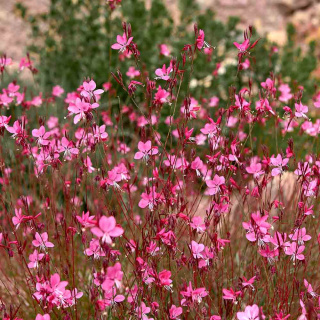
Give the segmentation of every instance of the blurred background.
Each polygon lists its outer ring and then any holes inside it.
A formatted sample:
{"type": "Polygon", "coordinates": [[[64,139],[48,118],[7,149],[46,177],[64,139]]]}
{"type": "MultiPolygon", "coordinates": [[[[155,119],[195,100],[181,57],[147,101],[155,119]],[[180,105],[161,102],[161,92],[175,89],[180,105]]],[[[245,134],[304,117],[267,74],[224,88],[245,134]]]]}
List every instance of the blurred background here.
{"type": "MultiPolygon", "coordinates": [[[[260,34],[266,36],[271,40],[278,44],[283,45],[287,42],[286,27],[289,22],[296,27],[299,40],[302,44],[316,39],[320,39],[320,0],[197,0],[200,10],[204,11],[210,8],[214,10],[217,18],[223,21],[227,20],[229,16],[238,16],[240,19],[240,26],[244,28],[251,24],[255,27],[260,34]]],[[[25,53],[27,45],[30,44],[30,36],[31,28],[29,23],[21,18],[16,9],[16,3],[18,2],[24,5],[32,15],[40,14],[48,12],[50,5],[50,0],[0,0],[0,32],[1,36],[0,47],[0,52],[5,52],[14,59],[20,59],[25,53]]],[[[178,6],[178,0],[164,0],[164,1],[175,22],[178,23],[181,17],[178,6]]],[[[152,0],[146,0],[146,6],[150,8],[152,0]]],[[[127,0],[122,0],[122,5],[126,5],[127,0]]]]}
{"type": "MultiPolygon", "coordinates": [[[[67,93],[73,91],[82,83],[84,77],[92,77],[100,87],[111,82],[113,90],[108,91],[111,104],[117,106],[117,85],[110,73],[119,70],[124,75],[126,83],[130,78],[129,68],[138,67],[145,77],[154,78],[154,71],[164,64],[168,65],[173,56],[181,61],[184,46],[195,42],[194,24],[205,31],[205,39],[212,47],[202,51],[195,63],[190,86],[192,98],[203,100],[214,97],[227,103],[230,97],[229,88],[233,87],[238,90],[248,85],[249,78],[258,85],[269,77],[276,78],[279,84],[286,83],[297,93],[303,86],[304,93],[303,100],[306,103],[316,99],[320,76],[320,0],[126,0],[0,0],[0,54],[5,54],[19,65],[20,59],[31,60],[36,69],[32,69],[32,73],[20,73],[33,78],[36,91],[41,91],[45,98],[54,85],[61,85],[67,93]],[[132,34],[141,54],[138,63],[129,54],[120,54],[110,47],[116,40],[116,36],[123,33],[122,22],[130,23],[132,27],[132,34]],[[238,74],[238,64],[237,51],[233,42],[243,42],[243,33],[249,25],[253,26],[253,39],[260,39],[259,44],[240,67],[244,71],[238,74]],[[167,53],[163,53],[160,48],[165,45],[167,53]]],[[[183,94],[190,93],[187,85],[181,88],[183,94]]],[[[121,100],[127,103],[126,93],[122,93],[121,100]]],[[[27,81],[27,85],[33,84],[33,81],[27,81]]]]}

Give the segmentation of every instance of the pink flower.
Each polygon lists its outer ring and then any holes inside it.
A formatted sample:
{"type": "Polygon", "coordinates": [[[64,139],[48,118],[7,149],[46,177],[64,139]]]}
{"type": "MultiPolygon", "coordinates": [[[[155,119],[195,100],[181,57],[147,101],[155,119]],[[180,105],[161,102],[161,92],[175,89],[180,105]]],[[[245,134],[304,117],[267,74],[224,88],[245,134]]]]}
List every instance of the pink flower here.
{"type": "Polygon", "coordinates": [[[100,186],[105,186],[103,185],[112,186],[115,188],[119,190],[121,190],[121,188],[118,183],[119,182],[122,180],[120,174],[119,176],[117,172],[115,169],[108,171],[108,177],[100,182],[100,186]]]}
{"type": "Polygon", "coordinates": [[[80,216],[76,216],[77,219],[80,224],[85,228],[89,227],[93,227],[95,225],[96,221],[94,220],[95,216],[90,216],[90,212],[88,210],[85,214],[83,210],[81,218],[80,216]]]}
{"type": "Polygon", "coordinates": [[[214,195],[220,192],[221,190],[221,186],[225,184],[225,178],[222,176],[215,175],[213,179],[214,180],[207,180],[206,183],[208,187],[207,194],[210,195],[214,195]]]}
{"type": "Polygon", "coordinates": [[[305,176],[310,175],[311,169],[308,162],[303,162],[305,163],[299,162],[298,164],[298,168],[294,171],[294,175],[295,174],[299,176],[305,176]]]}
{"type": "Polygon", "coordinates": [[[302,186],[304,190],[304,195],[307,197],[311,197],[315,196],[317,187],[318,185],[318,181],[319,180],[315,179],[311,181],[304,181],[304,182],[302,186]]]}
{"type": "Polygon", "coordinates": [[[151,155],[152,156],[158,154],[158,148],[156,147],[152,147],[150,139],[144,143],[141,140],[138,144],[138,147],[139,151],[135,154],[134,159],[139,160],[143,158],[144,161],[148,162],[148,161],[151,155]]]}
{"type": "Polygon", "coordinates": [[[299,105],[298,103],[295,103],[295,110],[296,108],[295,116],[298,118],[302,117],[306,119],[308,119],[308,116],[307,118],[306,114],[308,111],[308,106],[303,105],[300,101],[299,105]]]}
{"type": "Polygon", "coordinates": [[[108,217],[104,216],[102,216],[99,221],[98,227],[92,227],[91,232],[99,238],[102,238],[102,243],[112,244],[112,240],[111,237],[115,238],[121,236],[124,232],[124,231],[120,226],[116,226],[116,221],[114,217],[112,216],[108,217]]]}
{"type": "Polygon", "coordinates": [[[160,44],[159,46],[160,50],[160,54],[165,56],[169,56],[171,52],[170,51],[167,45],[165,44],[160,44]]]}
{"type": "Polygon", "coordinates": [[[286,166],[289,161],[289,159],[287,158],[282,159],[282,158],[281,154],[278,154],[276,158],[273,155],[270,159],[271,164],[277,168],[272,169],[272,173],[271,171],[272,176],[276,176],[282,174],[283,170],[282,166],[286,166]]]}
{"type": "Polygon", "coordinates": [[[314,298],[319,296],[313,289],[311,284],[305,279],[303,281],[304,285],[306,288],[308,293],[314,298]]]}
{"type": "Polygon", "coordinates": [[[200,216],[194,216],[191,221],[190,226],[199,233],[203,233],[206,229],[206,225],[203,222],[203,218],[200,216]]]}
{"type": "Polygon", "coordinates": [[[245,70],[249,69],[250,65],[250,61],[249,59],[245,59],[245,61],[240,64],[240,68],[244,70],[245,70]]]}
{"type": "Polygon", "coordinates": [[[243,288],[250,287],[253,289],[254,289],[253,284],[256,278],[256,276],[253,277],[248,280],[243,276],[242,279],[243,279],[242,284],[243,288]]]}
{"type": "Polygon", "coordinates": [[[238,320],[258,320],[265,319],[265,317],[262,312],[257,305],[253,304],[255,305],[250,306],[246,306],[245,311],[243,312],[237,312],[237,316],[238,320]]]}
{"type": "Polygon", "coordinates": [[[116,290],[117,289],[113,287],[104,292],[104,296],[105,300],[104,299],[105,306],[113,306],[124,301],[125,299],[126,298],[122,295],[117,295],[116,290]]]}
{"type": "Polygon", "coordinates": [[[213,96],[212,98],[211,96],[209,103],[209,107],[217,107],[219,103],[219,98],[215,96],[213,96]]]}
{"type": "Polygon", "coordinates": [[[168,288],[172,286],[172,280],[170,279],[171,275],[171,272],[167,270],[162,270],[164,271],[159,272],[158,277],[159,278],[159,282],[160,286],[168,287],[168,288]]]}
{"type": "Polygon", "coordinates": [[[218,128],[216,123],[210,118],[209,119],[210,123],[205,124],[204,128],[200,129],[200,131],[204,134],[208,135],[209,138],[211,138],[215,136],[218,132],[218,128]]]}
{"type": "Polygon", "coordinates": [[[157,91],[154,97],[154,103],[159,106],[162,106],[163,104],[168,102],[168,98],[170,95],[170,93],[166,91],[167,90],[161,88],[161,86],[159,86],[157,91]]]}
{"type": "MultiPolygon", "coordinates": [[[[314,102],[314,107],[316,108],[320,108],[320,100],[314,102]]],[[[319,99],[319,98],[318,97],[318,99],[319,99]]]]}
{"type": "Polygon", "coordinates": [[[97,125],[96,124],[93,128],[93,136],[99,143],[99,141],[103,141],[107,140],[108,136],[108,134],[109,133],[105,132],[106,125],[101,125],[100,127],[97,125]]]}
{"type": "MultiPolygon", "coordinates": [[[[290,242],[285,242],[286,238],[287,238],[287,234],[286,233],[282,234],[281,233],[277,231],[278,232],[275,232],[274,236],[269,238],[270,242],[275,246],[274,249],[276,249],[280,248],[284,250],[291,245],[290,242]]],[[[290,239],[290,236],[289,237],[290,239]]]]}
{"type": "Polygon", "coordinates": [[[61,144],[59,148],[58,147],[58,152],[61,153],[63,152],[64,153],[63,157],[69,160],[69,158],[70,160],[72,155],[78,155],[79,153],[79,149],[74,147],[74,146],[73,142],[68,140],[66,137],[62,137],[61,142],[61,144]]]}
{"type": "Polygon", "coordinates": [[[259,178],[259,176],[264,174],[264,171],[260,169],[262,169],[262,165],[259,163],[251,163],[249,167],[246,167],[246,171],[251,174],[253,174],[254,178],[259,178]]]}
{"type": "Polygon", "coordinates": [[[6,56],[4,55],[0,57],[0,73],[2,73],[4,71],[5,67],[12,64],[12,59],[10,58],[6,58],[6,56]]]}
{"type": "Polygon", "coordinates": [[[313,289],[311,284],[309,283],[308,282],[305,278],[304,280],[304,284],[306,288],[308,293],[313,297],[317,297],[319,296],[313,289]]]}
{"type": "Polygon", "coordinates": [[[107,268],[106,278],[102,284],[102,289],[107,291],[111,289],[114,285],[118,288],[121,288],[121,284],[123,276],[123,272],[121,270],[121,265],[118,261],[114,266],[111,266],[107,268]]]}
{"type": "Polygon", "coordinates": [[[21,58],[19,65],[19,70],[21,71],[25,69],[23,68],[32,68],[32,61],[28,58],[25,57],[21,58]]]}
{"type": "Polygon", "coordinates": [[[224,288],[222,291],[223,291],[223,299],[228,300],[232,300],[233,304],[237,299],[237,298],[241,293],[241,291],[234,291],[231,287],[230,290],[224,288]]]}
{"type": "Polygon", "coordinates": [[[32,241],[32,244],[36,247],[40,247],[40,249],[45,250],[47,248],[55,247],[54,246],[54,244],[48,241],[48,236],[47,232],[42,233],[41,236],[37,231],[35,235],[35,240],[32,241]]]}
{"type": "Polygon", "coordinates": [[[245,53],[248,49],[250,45],[250,43],[249,39],[247,39],[242,43],[240,44],[236,42],[233,43],[239,51],[239,53],[245,53]]]}
{"type": "Polygon", "coordinates": [[[64,89],[58,85],[56,86],[54,86],[52,90],[52,95],[55,97],[59,97],[64,93],[64,89]]]}
{"type": "Polygon", "coordinates": [[[21,208],[17,209],[15,207],[15,215],[12,219],[12,221],[14,225],[15,227],[16,225],[16,229],[18,229],[20,225],[23,221],[25,217],[26,216],[22,215],[22,210],[21,208]]]}
{"type": "Polygon", "coordinates": [[[204,166],[203,162],[199,157],[195,157],[197,158],[191,163],[191,168],[196,171],[197,176],[200,176],[201,174],[201,170],[204,166]]]}
{"type": "Polygon", "coordinates": [[[205,246],[204,251],[201,252],[201,256],[202,256],[199,261],[198,266],[200,269],[209,266],[210,262],[210,260],[214,258],[215,254],[212,250],[205,246]]]}
{"type": "Polygon", "coordinates": [[[303,250],[304,252],[305,246],[300,246],[298,247],[296,242],[292,242],[290,246],[285,249],[285,254],[290,255],[291,255],[291,259],[295,261],[296,259],[299,260],[304,260],[305,258],[303,254],[302,255],[303,250]]]}
{"type": "Polygon", "coordinates": [[[82,96],[91,99],[92,97],[96,101],[98,100],[98,96],[105,92],[104,91],[103,89],[96,89],[96,83],[92,80],[88,81],[90,82],[83,82],[83,89],[80,93],[82,96]]]}
{"type": "Polygon", "coordinates": [[[84,165],[87,169],[89,173],[91,173],[96,170],[92,165],[92,162],[89,156],[87,156],[84,160],[84,165]]]}
{"type": "Polygon", "coordinates": [[[42,126],[38,129],[33,129],[32,132],[32,136],[37,138],[38,144],[43,145],[45,146],[49,144],[49,140],[46,140],[50,137],[50,133],[48,131],[46,134],[45,128],[46,127],[42,126]]]}
{"type": "Polygon", "coordinates": [[[200,244],[194,241],[192,241],[190,247],[191,250],[194,258],[197,259],[203,258],[202,253],[205,248],[206,247],[202,244],[200,244]]]}
{"type": "Polygon", "coordinates": [[[59,119],[56,117],[50,116],[50,117],[47,122],[47,125],[49,129],[52,129],[58,126],[59,122],[59,119]]]}
{"type": "Polygon", "coordinates": [[[184,114],[186,118],[191,118],[196,119],[197,117],[196,111],[197,113],[200,109],[200,106],[197,100],[193,98],[189,99],[191,100],[185,100],[183,105],[180,110],[184,114]]]}
{"type": "Polygon", "coordinates": [[[250,103],[245,100],[242,96],[242,95],[239,94],[238,96],[236,93],[235,98],[235,107],[241,111],[246,111],[250,109],[250,103]]]}
{"type": "Polygon", "coordinates": [[[7,117],[8,116],[0,116],[0,128],[5,127],[3,128],[8,128],[8,125],[11,118],[11,116],[7,117]]]}
{"type": "Polygon", "coordinates": [[[268,93],[273,94],[276,92],[275,84],[273,80],[269,78],[267,78],[266,81],[261,83],[261,86],[265,89],[266,89],[268,93]]]}
{"type": "Polygon", "coordinates": [[[289,235],[289,238],[293,241],[297,241],[299,245],[303,245],[304,243],[304,241],[308,241],[311,240],[311,236],[306,234],[306,228],[304,227],[300,229],[296,229],[294,233],[289,235]]]}
{"type": "Polygon", "coordinates": [[[69,109],[71,115],[74,114],[75,114],[74,120],[74,124],[77,124],[80,120],[85,119],[87,115],[91,112],[91,110],[99,107],[99,104],[97,103],[90,104],[90,103],[84,101],[79,98],[77,98],[74,104],[73,102],[69,104],[68,111],[69,109]]]}
{"type": "Polygon", "coordinates": [[[130,37],[128,40],[126,33],[123,33],[123,36],[117,35],[117,43],[113,44],[111,47],[112,49],[119,50],[119,52],[123,53],[131,43],[133,39],[133,37],[130,37]]]}
{"type": "Polygon", "coordinates": [[[140,71],[135,69],[135,67],[131,67],[133,66],[129,67],[128,71],[127,71],[126,75],[131,78],[136,78],[134,77],[140,76],[140,71]]]}
{"type": "Polygon", "coordinates": [[[151,211],[153,211],[155,205],[159,198],[160,194],[157,193],[155,187],[152,187],[150,192],[146,192],[141,194],[141,199],[138,204],[139,207],[144,209],[145,208],[148,206],[151,211]]]}
{"type": "Polygon", "coordinates": [[[48,314],[43,314],[45,315],[38,314],[35,319],[36,320],[50,320],[50,315],[48,314]]]}
{"type": "Polygon", "coordinates": [[[179,320],[178,317],[178,316],[182,314],[183,311],[181,307],[177,307],[174,305],[173,304],[169,310],[170,319],[174,319],[179,320]]]}
{"type": "Polygon", "coordinates": [[[279,101],[286,103],[291,99],[292,99],[293,95],[289,92],[291,92],[291,90],[288,84],[281,84],[278,89],[281,93],[280,98],[279,96],[279,101]]]}
{"type": "Polygon", "coordinates": [[[47,285],[47,289],[49,289],[51,293],[51,301],[57,305],[61,305],[66,306],[67,304],[67,300],[71,298],[71,293],[70,291],[65,289],[65,288],[68,284],[68,282],[66,281],[60,281],[60,274],[56,273],[50,277],[50,281],[48,287],[47,285]]]}
{"type": "Polygon", "coordinates": [[[92,256],[95,258],[93,259],[98,259],[103,256],[105,256],[105,252],[103,250],[100,245],[100,243],[98,239],[92,239],[90,242],[89,248],[85,249],[85,254],[88,256],[92,256]]]}
{"type": "Polygon", "coordinates": [[[260,255],[266,258],[270,264],[274,262],[277,256],[278,257],[279,255],[279,250],[277,249],[270,249],[269,245],[266,245],[258,251],[260,255]]]}
{"type": "Polygon", "coordinates": [[[204,42],[205,34],[204,32],[201,28],[198,33],[198,35],[196,41],[196,46],[200,51],[204,46],[207,50],[208,48],[212,48],[205,40],[204,42]]]}
{"type": "Polygon", "coordinates": [[[188,305],[191,303],[198,302],[196,303],[201,303],[203,297],[205,297],[209,294],[208,293],[205,288],[201,287],[193,290],[191,282],[189,282],[189,284],[185,291],[180,291],[180,294],[185,297],[182,299],[181,304],[183,306],[188,305]]]}
{"type": "Polygon", "coordinates": [[[148,312],[149,314],[151,310],[148,306],[147,308],[144,302],[141,302],[141,303],[140,307],[136,307],[135,311],[139,319],[146,320],[153,320],[153,318],[150,318],[147,316],[148,312]]]}
{"type": "Polygon", "coordinates": [[[32,105],[36,107],[40,107],[43,101],[42,102],[42,97],[41,92],[39,96],[36,96],[32,99],[31,104],[32,105]]]}
{"type": "Polygon", "coordinates": [[[6,92],[2,94],[0,94],[0,106],[2,105],[6,107],[7,107],[14,101],[13,97],[10,97],[6,92]]]}
{"type": "Polygon", "coordinates": [[[307,317],[307,312],[305,306],[305,305],[301,299],[300,300],[300,305],[302,310],[302,314],[299,316],[298,320],[310,320],[307,317]]]}
{"type": "Polygon", "coordinates": [[[160,250],[161,249],[157,246],[156,242],[152,241],[148,244],[150,245],[146,248],[146,250],[151,256],[155,256],[160,250]]]}
{"type": "Polygon", "coordinates": [[[251,214],[251,221],[249,222],[243,222],[242,224],[244,229],[248,230],[247,231],[246,237],[249,241],[254,242],[258,240],[260,245],[261,245],[265,242],[270,241],[268,236],[266,239],[267,232],[271,227],[271,225],[265,221],[268,219],[268,215],[261,216],[259,211],[251,214]]]}
{"type": "MultiPolygon", "coordinates": [[[[22,141],[27,138],[26,132],[22,125],[21,125],[19,120],[16,120],[13,125],[12,127],[8,126],[6,128],[8,132],[12,133],[12,138],[17,139],[18,144],[21,140],[22,141]]],[[[1,116],[0,118],[0,128],[1,126],[1,116]]]]}
{"type": "Polygon", "coordinates": [[[39,264],[39,261],[43,258],[45,254],[41,254],[41,253],[39,254],[37,250],[33,250],[35,251],[30,255],[29,256],[30,263],[29,261],[28,266],[31,270],[31,268],[38,268],[39,264]]]}
{"type": "Polygon", "coordinates": [[[130,95],[134,94],[135,90],[136,92],[137,86],[137,85],[144,86],[143,83],[133,80],[131,80],[128,86],[128,91],[130,95]]]}
{"type": "Polygon", "coordinates": [[[173,70],[172,66],[170,65],[167,69],[165,63],[162,68],[160,68],[156,69],[155,74],[158,76],[154,79],[161,79],[166,81],[170,79],[170,75],[169,75],[173,70]]]}

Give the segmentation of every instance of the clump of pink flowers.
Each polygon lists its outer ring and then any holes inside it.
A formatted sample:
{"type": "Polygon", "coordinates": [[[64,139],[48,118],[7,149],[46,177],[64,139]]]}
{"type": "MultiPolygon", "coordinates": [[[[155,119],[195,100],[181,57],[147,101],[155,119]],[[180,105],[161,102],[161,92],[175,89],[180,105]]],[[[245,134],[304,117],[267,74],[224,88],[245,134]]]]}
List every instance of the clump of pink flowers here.
{"type": "MultiPolygon", "coordinates": [[[[315,319],[320,317],[318,258],[320,245],[319,216],[320,157],[317,140],[320,130],[319,118],[313,118],[319,103],[317,94],[309,99],[302,95],[302,84],[285,83],[283,77],[273,74],[262,81],[258,75],[241,86],[236,82],[224,91],[229,93],[227,100],[210,90],[204,90],[198,98],[191,89],[185,97],[180,92],[180,85],[191,87],[187,73],[192,74],[194,59],[207,59],[215,48],[206,41],[210,32],[194,27],[194,42],[183,45],[180,58],[171,58],[171,45],[159,44],[159,56],[168,60],[150,71],[142,66],[134,32],[129,24],[123,23],[123,32],[116,36],[110,51],[119,57],[120,62],[129,59],[131,66],[122,73],[118,68],[103,84],[88,77],[72,92],[66,92],[62,86],[56,84],[49,93],[39,92],[31,95],[16,81],[1,85],[0,102],[0,189],[0,249],[1,253],[0,310],[4,319],[66,320],[75,319],[189,319],[218,320],[225,319],[254,320],[315,319]],[[306,149],[296,144],[297,135],[307,137],[310,142],[306,149]],[[121,102],[116,90],[122,90],[128,98],[121,102]],[[254,136],[254,128],[264,131],[262,136],[254,136]]],[[[258,44],[250,27],[241,39],[234,42],[234,57],[238,63],[237,73],[255,70],[254,49],[258,44]]],[[[5,76],[13,61],[3,55],[0,59],[0,73],[5,76]]],[[[28,55],[20,61],[20,69],[37,73],[28,55]]],[[[217,63],[213,76],[219,79],[221,63],[217,63]]]]}

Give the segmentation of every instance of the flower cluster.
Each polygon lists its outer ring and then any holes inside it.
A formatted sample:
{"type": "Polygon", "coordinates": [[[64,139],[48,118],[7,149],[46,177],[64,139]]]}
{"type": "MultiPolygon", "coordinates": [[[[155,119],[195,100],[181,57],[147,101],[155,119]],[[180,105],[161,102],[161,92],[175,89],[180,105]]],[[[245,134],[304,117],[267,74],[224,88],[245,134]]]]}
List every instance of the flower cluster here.
{"type": "MultiPolygon", "coordinates": [[[[320,131],[320,121],[317,115],[320,93],[315,93],[312,104],[302,93],[304,87],[274,74],[260,81],[260,75],[249,79],[248,86],[235,82],[230,88],[226,106],[215,93],[204,91],[198,100],[189,92],[187,96],[180,96],[181,85],[190,87],[194,59],[202,59],[215,49],[205,40],[205,31],[195,26],[194,43],[181,47],[181,60],[170,58],[170,47],[161,43],[158,54],[167,61],[154,71],[141,68],[140,56],[130,25],[123,23],[123,34],[118,35],[110,51],[133,63],[124,75],[119,70],[103,83],[98,84],[89,77],[73,92],[67,92],[59,85],[53,87],[50,93],[31,94],[14,81],[2,86],[0,96],[0,189],[0,211],[1,289],[0,304],[4,319],[34,319],[39,320],[62,319],[194,319],[213,320],[306,319],[320,317],[318,292],[319,277],[316,269],[320,244],[319,217],[320,156],[316,139],[320,131]],[[116,99],[118,89],[127,93],[126,102],[116,99]],[[307,149],[298,142],[299,136],[308,139],[307,149]]],[[[252,32],[250,27],[241,43],[234,42],[239,73],[254,67],[253,51],[259,40],[251,42],[252,32]]],[[[28,56],[20,61],[20,71],[36,73],[33,63],[28,56]]],[[[14,63],[4,55],[0,60],[1,75],[14,63]]],[[[111,8],[122,1],[107,1],[111,8]]],[[[220,77],[218,64],[214,77],[220,77]]]]}

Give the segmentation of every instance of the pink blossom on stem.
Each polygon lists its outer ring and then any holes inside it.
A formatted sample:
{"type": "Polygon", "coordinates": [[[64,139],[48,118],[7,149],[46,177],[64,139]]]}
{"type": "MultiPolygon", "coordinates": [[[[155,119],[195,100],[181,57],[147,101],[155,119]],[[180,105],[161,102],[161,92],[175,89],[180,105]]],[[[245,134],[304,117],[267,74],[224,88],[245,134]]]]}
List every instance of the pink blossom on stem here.
{"type": "Polygon", "coordinates": [[[215,175],[213,179],[211,180],[207,180],[206,183],[208,187],[207,194],[210,195],[214,195],[220,192],[221,192],[221,185],[222,187],[225,183],[225,178],[222,176],[215,175]]]}
{"type": "Polygon", "coordinates": [[[50,320],[50,315],[48,314],[43,314],[45,315],[38,314],[35,319],[36,320],[50,320]]]}
{"type": "Polygon", "coordinates": [[[37,231],[35,235],[35,240],[32,241],[32,244],[36,247],[40,247],[40,249],[45,250],[46,248],[50,248],[54,247],[54,244],[48,241],[48,236],[47,232],[42,233],[41,236],[37,231]]]}
{"type": "Polygon", "coordinates": [[[262,167],[261,163],[251,163],[249,167],[246,167],[246,171],[250,174],[253,174],[254,178],[256,178],[256,179],[260,177],[260,175],[263,175],[264,173],[263,169],[262,171],[262,167]]]}
{"type": "Polygon", "coordinates": [[[101,239],[102,243],[112,244],[112,241],[111,237],[113,238],[121,236],[124,232],[124,231],[121,227],[116,225],[116,221],[114,217],[112,216],[109,217],[103,216],[99,219],[98,225],[97,227],[93,227],[91,230],[92,233],[100,239],[101,239]]]}
{"type": "Polygon", "coordinates": [[[150,139],[144,143],[141,140],[138,144],[138,147],[139,151],[135,154],[134,159],[138,160],[142,159],[146,162],[148,162],[151,156],[158,154],[158,148],[154,146],[155,147],[152,147],[150,139]]]}
{"type": "Polygon", "coordinates": [[[289,161],[289,159],[287,158],[282,159],[282,158],[281,154],[278,154],[277,157],[272,156],[270,159],[271,164],[277,168],[272,169],[272,173],[271,171],[272,176],[277,176],[283,173],[283,167],[286,166],[289,161]]]}
{"type": "Polygon", "coordinates": [[[28,266],[30,269],[34,268],[38,268],[39,264],[39,261],[43,258],[45,254],[41,254],[41,253],[39,254],[37,250],[33,250],[35,251],[30,255],[29,256],[30,263],[29,261],[28,266]]]}
{"type": "Polygon", "coordinates": [[[122,53],[127,50],[127,48],[131,43],[133,39],[133,37],[130,37],[128,40],[126,33],[122,33],[124,34],[122,36],[118,35],[117,36],[117,43],[114,44],[110,47],[113,49],[118,50],[122,53]]]}
{"type": "Polygon", "coordinates": [[[251,306],[247,305],[244,312],[237,312],[237,319],[240,320],[258,320],[265,319],[265,317],[261,309],[255,304],[251,306]]]}
{"type": "Polygon", "coordinates": [[[54,86],[52,90],[52,95],[55,97],[59,97],[64,93],[64,89],[61,86],[57,85],[58,86],[54,86]]]}
{"type": "Polygon", "coordinates": [[[170,79],[170,74],[173,70],[171,64],[167,69],[165,63],[161,68],[156,69],[155,74],[158,76],[154,79],[161,79],[166,81],[170,79]]]}
{"type": "Polygon", "coordinates": [[[37,138],[38,144],[45,146],[47,146],[49,144],[49,140],[46,140],[50,137],[50,133],[45,131],[45,127],[43,126],[42,126],[38,129],[33,129],[32,132],[32,136],[37,138]]]}
{"type": "Polygon", "coordinates": [[[99,95],[100,95],[105,91],[102,89],[96,89],[96,83],[92,80],[83,82],[83,90],[80,92],[81,96],[85,97],[90,99],[94,97],[95,101],[97,100],[99,95]]]}
{"type": "Polygon", "coordinates": [[[304,255],[302,254],[303,250],[304,252],[305,246],[298,246],[296,242],[292,242],[289,248],[288,246],[285,251],[285,254],[290,255],[292,260],[294,261],[297,260],[301,260],[301,261],[305,259],[304,255]]]}
{"type": "Polygon", "coordinates": [[[231,287],[230,290],[224,288],[222,291],[223,291],[223,299],[227,300],[231,300],[234,304],[235,303],[238,297],[239,296],[241,295],[241,291],[234,291],[231,287]]]}
{"type": "Polygon", "coordinates": [[[202,253],[204,250],[205,246],[202,244],[200,244],[192,240],[191,243],[190,248],[194,258],[197,259],[203,258],[202,253]]]}
{"type": "Polygon", "coordinates": [[[174,319],[179,320],[179,318],[178,317],[182,314],[183,310],[181,307],[177,307],[174,305],[172,305],[169,310],[170,319],[174,319]]]}
{"type": "Polygon", "coordinates": [[[298,118],[302,117],[306,119],[308,119],[307,115],[306,114],[308,111],[308,106],[303,105],[300,101],[299,105],[298,103],[295,103],[295,110],[296,108],[295,116],[298,118]]]}

